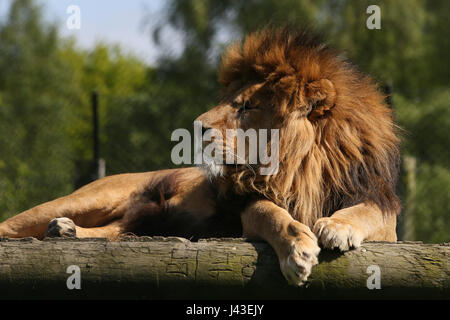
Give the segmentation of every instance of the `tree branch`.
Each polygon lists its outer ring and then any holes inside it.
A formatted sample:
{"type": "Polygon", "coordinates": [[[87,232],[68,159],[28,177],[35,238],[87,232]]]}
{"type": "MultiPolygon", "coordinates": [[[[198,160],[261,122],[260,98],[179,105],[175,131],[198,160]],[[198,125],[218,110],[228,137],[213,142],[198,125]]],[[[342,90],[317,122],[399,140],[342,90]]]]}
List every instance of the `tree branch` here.
{"type": "Polygon", "coordinates": [[[301,288],[288,286],[281,274],[276,255],[269,245],[263,242],[246,242],[242,239],[211,239],[194,242],[178,238],[145,237],[137,238],[130,237],[118,242],[110,242],[104,239],[48,239],[41,241],[30,238],[18,240],[0,238],[0,298],[119,298],[124,299],[131,298],[222,299],[299,299],[322,298],[450,298],[450,244],[395,243],[364,243],[361,248],[342,254],[338,252],[323,250],[320,256],[320,264],[314,268],[306,286],[301,288]],[[67,279],[74,275],[66,270],[71,265],[79,266],[82,289],[67,289],[67,279]],[[380,289],[368,290],[367,283],[370,276],[369,284],[376,285],[373,274],[378,266],[380,271],[380,289]]]}

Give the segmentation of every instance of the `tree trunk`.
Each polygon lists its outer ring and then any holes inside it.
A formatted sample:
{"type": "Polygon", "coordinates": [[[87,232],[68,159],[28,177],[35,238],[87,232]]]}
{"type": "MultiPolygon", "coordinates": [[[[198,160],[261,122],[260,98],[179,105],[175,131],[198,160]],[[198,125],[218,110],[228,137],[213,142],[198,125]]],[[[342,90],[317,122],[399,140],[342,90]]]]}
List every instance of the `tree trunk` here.
{"type": "Polygon", "coordinates": [[[246,242],[242,239],[211,239],[194,242],[178,238],[142,237],[138,238],[126,238],[119,242],[110,242],[104,239],[48,239],[41,241],[32,238],[17,240],[0,238],[0,298],[23,298],[32,299],[55,298],[59,299],[82,298],[114,298],[127,299],[131,298],[214,299],[226,298],[231,299],[299,299],[322,298],[450,298],[450,244],[425,244],[408,242],[398,243],[364,243],[361,248],[344,253],[323,250],[320,256],[320,264],[314,268],[306,286],[301,288],[288,286],[281,274],[277,258],[270,246],[263,242],[246,242]],[[74,288],[78,273],[80,277],[80,289],[74,288]]]}
{"type": "Polygon", "coordinates": [[[402,213],[401,218],[403,230],[403,235],[402,240],[415,240],[415,221],[416,199],[416,163],[416,158],[411,156],[403,156],[403,165],[405,173],[405,185],[406,189],[405,200],[405,207],[402,213]]]}

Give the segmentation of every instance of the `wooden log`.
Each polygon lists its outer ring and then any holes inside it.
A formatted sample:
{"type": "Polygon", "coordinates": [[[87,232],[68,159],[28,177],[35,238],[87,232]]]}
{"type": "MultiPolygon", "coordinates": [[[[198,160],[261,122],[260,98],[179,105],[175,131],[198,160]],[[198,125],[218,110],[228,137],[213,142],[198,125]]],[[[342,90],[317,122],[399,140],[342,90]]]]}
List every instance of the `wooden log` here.
{"type": "Polygon", "coordinates": [[[17,240],[0,238],[0,299],[7,299],[107,299],[255,299],[377,298],[450,298],[450,244],[424,244],[415,242],[391,243],[365,243],[358,249],[343,253],[323,250],[320,256],[320,263],[314,268],[307,284],[300,288],[288,286],[281,274],[277,258],[271,247],[263,242],[247,242],[243,239],[211,239],[194,242],[179,238],[145,237],[138,238],[130,237],[118,242],[111,242],[104,239],[47,239],[40,241],[30,238],[17,240]],[[80,288],[68,289],[76,285],[76,278],[79,274],[80,288]],[[379,270],[379,282],[375,279],[379,270]]]}

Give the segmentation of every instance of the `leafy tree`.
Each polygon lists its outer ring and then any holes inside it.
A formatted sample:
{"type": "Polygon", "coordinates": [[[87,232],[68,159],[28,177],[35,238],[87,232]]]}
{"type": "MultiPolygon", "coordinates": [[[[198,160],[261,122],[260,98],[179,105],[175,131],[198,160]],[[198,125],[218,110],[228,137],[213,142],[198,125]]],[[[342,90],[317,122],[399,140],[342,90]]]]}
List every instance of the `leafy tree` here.
{"type": "Polygon", "coordinates": [[[0,26],[0,148],[0,212],[4,217],[25,210],[31,205],[63,195],[71,190],[72,171],[71,154],[65,125],[71,116],[71,109],[65,97],[71,96],[70,71],[63,63],[58,53],[58,37],[56,28],[43,22],[41,16],[41,9],[29,0],[16,0],[12,4],[7,21],[0,26]]]}

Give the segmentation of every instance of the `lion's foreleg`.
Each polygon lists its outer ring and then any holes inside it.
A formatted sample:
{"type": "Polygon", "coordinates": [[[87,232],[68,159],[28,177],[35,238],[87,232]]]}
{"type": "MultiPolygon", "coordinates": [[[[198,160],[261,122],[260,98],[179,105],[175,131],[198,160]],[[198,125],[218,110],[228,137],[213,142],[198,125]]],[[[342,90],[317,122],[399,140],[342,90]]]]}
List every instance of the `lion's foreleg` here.
{"type": "Polygon", "coordinates": [[[241,218],[243,227],[243,236],[252,239],[262,239],[268,242],[274,249],[278,256],[282,273],[291,284],[300,285],[306,280],[310,273],[313,266],[318,263],[317,257],[320,251],[316,237],[307,226],[293,219],[288,212],[269,201],[265,200],[255,202],[251,205],[241,214],[241,218]]]}
{"type": "Polygon", "coordinates": [[[366,203],[362,203],[357,205],[337,211],[330,217],[322,218],[315,223],[313,230],[323,247],[332,249],[337,248],[343,251],[359,247],[363,241],[387,241],[394,242],[397,240],[396,231],[396,214],[383,214],[379,207],[373,204],[366,203]]]}

